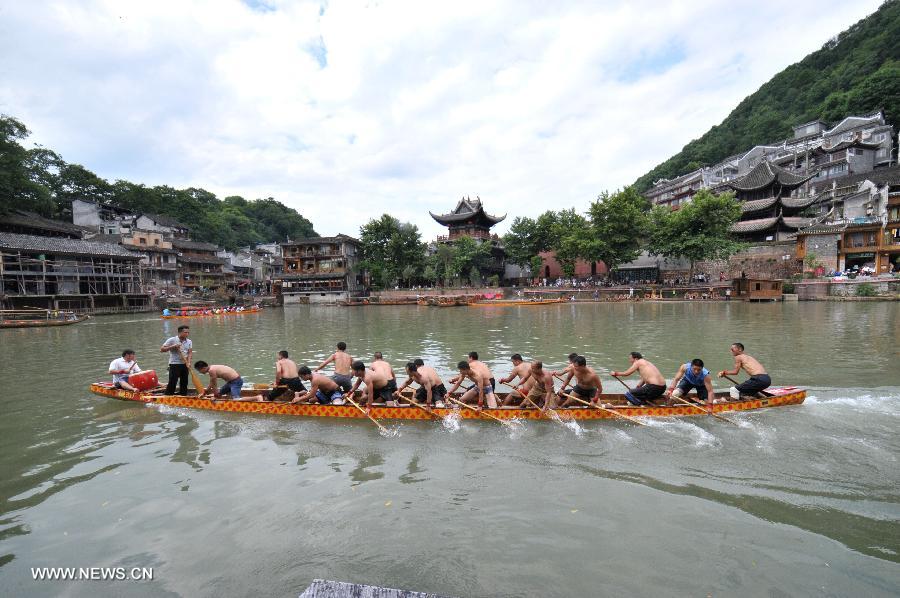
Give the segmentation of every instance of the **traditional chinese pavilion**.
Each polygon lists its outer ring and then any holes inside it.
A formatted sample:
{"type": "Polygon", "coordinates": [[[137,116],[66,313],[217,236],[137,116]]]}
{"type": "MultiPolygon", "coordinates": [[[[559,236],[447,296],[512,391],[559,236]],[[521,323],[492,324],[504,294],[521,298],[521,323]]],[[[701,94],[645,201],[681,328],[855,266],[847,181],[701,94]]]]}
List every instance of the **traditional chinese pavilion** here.
{"type": "Polygon", "coordinates": [[[439,223],[449,228],[448,236],[438,237],[438,241],[452,241],[461,236],[469,236],[473,238],[491,239],[490,228],[505,219],[506,215],[497,217],[487,214],[482,205],[480,198],[472,199],[465,197],[460,200],[453,211],[447,214],[439,215],[429,212],[433,219],[439,223]]]}
{"type": "Polygon", "coordinates": [[[453,243],[461,237],[468,236],[480,242],[486,242],[492,244],[492,261],[488,268],[490,274],[503,275],[505,255],[501,240],[497,235],[490,232],[491,227],[504,220],[507,216],[493,216],[485,212],[480,198],[476,196],[474,200],[468,197],[462,198],[450,213],[439,215],[429,212],[433,219],[442,225],[448,227],[448,235],[437,237],[438,243],[453,243]]]}
{"type": "Polygon", "coordinates": [[[742,214],[740,221],[733,225],[732,232],[750,241],[775,241],[793,238],[796,234],[798,229],[809,224],[812,219],[800,216],[801,212],[817,201],[815,197],[791,197],[792,193],[813,177],[813,175],[799,175],[764,160],[752,169],[748,174],[726,183],[725,188],[729,188],[735,192],[737,200],[741,202],[742,214]]]}

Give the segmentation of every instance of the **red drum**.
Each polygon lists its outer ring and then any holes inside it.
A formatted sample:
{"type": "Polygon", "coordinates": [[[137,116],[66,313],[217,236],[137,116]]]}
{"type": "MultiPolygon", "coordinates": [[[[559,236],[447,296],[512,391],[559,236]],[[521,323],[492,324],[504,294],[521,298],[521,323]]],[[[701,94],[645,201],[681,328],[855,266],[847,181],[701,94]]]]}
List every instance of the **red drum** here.
{"type": "Polygon", "coordinates": [[[130,375],[128,379],[129,384],[142,391],[149,390],[157,387],[159,383],[157,375],[154,370],[147,370],[139,373],[130,375]]]}

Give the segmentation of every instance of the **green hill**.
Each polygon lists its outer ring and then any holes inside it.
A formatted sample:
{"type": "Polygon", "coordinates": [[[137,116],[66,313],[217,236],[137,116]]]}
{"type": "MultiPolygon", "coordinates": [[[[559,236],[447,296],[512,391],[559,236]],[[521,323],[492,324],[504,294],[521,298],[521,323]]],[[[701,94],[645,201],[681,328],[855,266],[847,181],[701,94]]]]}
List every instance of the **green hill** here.
{"type": "Polygon", "coordinates": [[[634,185],[642,193],[660,178],[671,178],[714,163],[757,145],[776,142],[792,135],[792,126],[818,119],[834,123],[849,114],[860,114],[883,109],[888,120],[896,126],[900,123],[900,0],[887,0],[876,12],[855,24],[801,61],[786,68],[741,102],[721,124],[713,127],[701,137],[688,143],[681,151],[639,178],[634,185]]]}
{"type": "Polygon", "coordinates": [[[113,205],[138,213],[148,213],[169,216],[189,226],[193,240],[215,243],[228,249],[264,242],[274,242],[316,236],[312,223],[296,211],[271,198],[250,200],[235,196],[218,199],[215,194],[200,188],[176,189],[165,185],[150,187],[122,180],[111,183],[78,164],[66,163],[56,152],[40,147],[28,150],[18,142],[30,134],[24,124],[12,117],[0,115],[0,214],[15,208],[33,211],[50,218],[70,219],[71,200],[80,199],[113,205]]]}

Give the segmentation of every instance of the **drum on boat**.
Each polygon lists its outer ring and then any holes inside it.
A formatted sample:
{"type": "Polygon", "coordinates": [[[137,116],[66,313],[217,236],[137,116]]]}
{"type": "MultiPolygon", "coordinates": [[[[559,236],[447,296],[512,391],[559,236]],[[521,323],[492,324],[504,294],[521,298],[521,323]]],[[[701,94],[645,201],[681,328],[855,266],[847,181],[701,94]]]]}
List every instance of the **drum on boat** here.
{"type": "Polygon", "coordinates": [[[129,376],[128,381],[129,384],[142,391],[149,390],[157,387],[159,383],[157,375],[154,370],[147,370],[129,376]]]}

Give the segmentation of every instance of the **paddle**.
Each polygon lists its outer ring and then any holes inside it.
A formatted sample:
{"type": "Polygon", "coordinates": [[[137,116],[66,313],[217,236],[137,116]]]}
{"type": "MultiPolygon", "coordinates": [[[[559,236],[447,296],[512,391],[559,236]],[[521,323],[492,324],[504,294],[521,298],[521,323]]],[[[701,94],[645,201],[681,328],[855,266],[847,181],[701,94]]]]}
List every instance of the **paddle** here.
{"type": "Polygon", "coordinates": [[[196,372],[188,363],[186,354],[178,347],[178,353],[182,360],[182,361],[187,368],[197,391],[198,397],[202,397],[205,393],[206,387],[202,382],[196,372]]]}
{"type": "Polygon", "coordinates": [[[483,416],[490,418],[505,426],[512,428],[513,426],[512,424],[497,417],[469,405],[453,398],[447,395],[448,400],[456,404],[476,412],[483,416]]]}
{"type": "Polygon", "coordinates": [[[726,422],[739,427],[737,423],[732,420],[716,414],[713,412],[711,407],[707,409],[697,404],[693,403],[672,395],[671,398],[674,399],[680,403],[693,407],[709,415],[726,422]]]}
{"type": "Polygon", "coordinates": [[[351,398],[348,393],[344,398],[348,401],[369,419],[385,434],[391,434],[388,430],[351,398]]]}
{"type": "Polygon", "coordinates": [[[561,394],[565,397],[576,401],[590,407],[603,411],[632,422],[638,425],[644,426],[647,425],[631,417],[610,409],[605,408],[590,402],[586,401],[567,393],[562,392],[561,394]]]}
{"type": "MultiPolygon", "coordinates": [[[[764,391],[766,390],[762,390],[758,392],[766,397],[770,397],[775,396],[774,394],[764,391]]],[[[724,377],[735,384],[735,386],[739,386],[739,382],[738,382],[726,374],[724,377]]]]}
{"type": "Polygon", "coordinates": [[[406,401],[429,414],[433,417],[437,419],[443,419],[442,416],[435,413],[431,410],[416,401],[411,397],[407,397],[399,393],[399,391],[394,393],[398,398],[406,401]]]}

